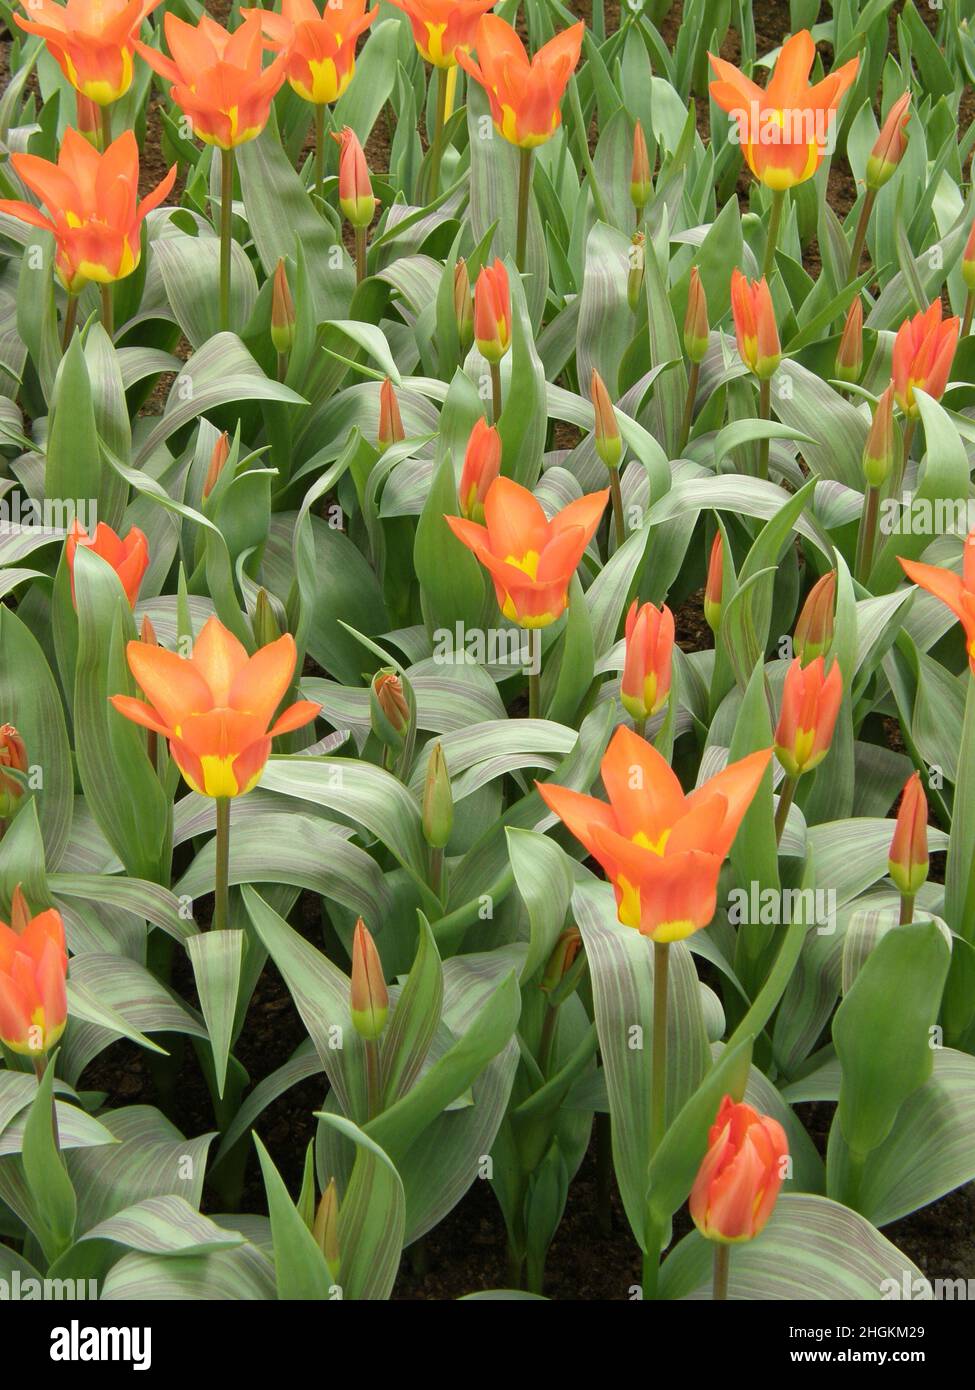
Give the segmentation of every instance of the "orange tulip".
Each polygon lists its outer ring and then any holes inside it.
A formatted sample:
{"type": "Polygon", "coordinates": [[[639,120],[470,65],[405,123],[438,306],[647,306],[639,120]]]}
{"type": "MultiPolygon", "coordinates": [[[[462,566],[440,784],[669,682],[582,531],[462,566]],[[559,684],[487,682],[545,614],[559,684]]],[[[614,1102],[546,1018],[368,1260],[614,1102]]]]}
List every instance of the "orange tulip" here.
{"type": "Polygon", "coordinates": [[[942,322],[942,302],[938,298],[927,309],[902,323],[895,338],[892,357],[892,378],[897,402],[906,416],[917,418],[921,412],[914,398],[914,389],[919,388],[935,399],[940,399],[946,388],[959,334],[960,319],[952,317],[942,322]]]}
{"type": "Polygon", "coordinates": [[[647,742],[625,726],[618,727],[601,762],[601,776],[610,804],[555,784],[537,784],[542,799],[600,864],[614,886],[619,920],[661,944],[683,939],[710,924],[716,909],[719,871],[770,761],[771,749],[762,749],[730,765],[686,797],[668,762],[647,742]]]}
{"type": "Polygon", "coordinates": [[[157,73],[172,84],[170,96],[192,123],[193,135],[226,151],[259,136],[268,119],[271,103],[284,79],[287,56],[281,53],[264,68],[262,61],[262,12],[250,12],[232,34],[204,14],[195,27],[168,12],[163,21],[170,58],[140,41],[135,47],[157,73]]]}
{"type": "Polygon", "coordinates": [[[720,627],[723,598],[723,567],[724,555],[723,538],[719,530],[714,538],[710,552],[703,608],[706,620],[713,632],[717,633],[720,627]]]}
{"type": "Polygon", "coordinates": [[[104,285],[125,278],[137,268],[141,254],[140,230],[143,218],[169,194],[176,176],[175,165],[149,195],[138,201],[139,165],[138,147],[133,133],[127,130],[101,154],[76,130],[66,129],[56,164],[31,154],[13,153],[9,161],[20,178],[48,210],[48,217],[27,201],[0,200],[0,210],[52,233],[56,243],[56,271],[68,292],[76,295],[90,280],[104,285]]]}
{"type": "Polygon", "coordinates": [[[625,662],[621,685],[621,701],[633,720],[643,721],[655,714],[664,706],[670,692],[675,625],[671,610],[664,604],[659,610],[649,601],[641,607],[635,599],[627,616],[625,627],[625,662]]]}
{"type": "Polygon", "coordinates": [[[910,118],[910,91],[902,94],[890,109],[868,158],[865,173],[865,181],[868,189],[877,190],[889,181],[902,159],[909,142],[904,130],[910,118]]]}
{"type": "Polygon", "coordinates": [[[57,911],[50,909],[32,917],[19,886],[14,891],[11,909],[11,926],[0,921],[0,1041],[14,1053],[37,1058],[54,1047],[65,1028],[67,1013],[65,978],[68,964],[62,919],[57,911]]]}
{"type": "Polygon", "coordinates": [[[842,676],[838,663],[833,663],[827,677],[823,657],[819,656],[805,669],[797,657],[792,663],[785,679],[780,717],[775,733],[775,752],[787,774],[794,778],[814,769],[825,758],[830,746],[843,694],[842,676]]]}
{"type": "Polygon", "coordinates": [[[690,1194],[689,1210],[697,1228],[707,1239],[728,1243],[746,1242],[760,1234],[772,1213],[784,1176],[783,1160],[789,1156],[788,1141],[784,1130],[776,1119],[760,1114],[744,1102],[736,1103],[726,1094],[708,1136],[708,1149],[690,1194]]]}
{"type": "Polygon", "coordinates": [[[62,6],[50,0],[20,0],[30,17],[13,16],[20,29],[44,39],[51,54],[72,86],[86,98],[100,106],[108,105],[123,96],[130,87],[133,75],[133,51],[142,22],[162,0],[69,0],[62,6]]]}
{"type": "Polygon", "coordinates": [[[326,0],[323,12],[319,11],[313,0],[283,0],[281,14],[262,9],[241,9],[241,17],[257,16],[269,48],[286,56],[285,73],[290,86],[303,100],[318,105],[334,103],[346,90],[354,74],[357,39],[378,17],[378,7],[365,14],[366,0],[343,0],[337,7],[326,0]]]}
{"type": "Polygon", "coordinates": [[[584,496],[570,503],[549,522],[533,493],[508,478],[499,477],[488,490],[484,504],[486,527],[456,516],[444,518],[456,536],[470,549],[492,577],[499,606],[506,618],[527,629],[547,626],[559,618],[567,605],[569,583],[600,521],[609,495],[608,489],[584,496]]]}
{"type": "Polygon", "coordinates": [[[369,1041],[375,1041],[382,1034],[388,1015],[388,994],[380,958],[373,938],[360,917],[354,928],[350,998],[350,1010],[353,1024],[360,1036],[369,1041]]]}
{"type": "Polygon", "coordinates": [[[913,897],[927,879],[929,862],[927,835],[928,806],[919,773],[915,771],[905,784],[896,820],[896,825],[890,848],[888,864],[890,876],[901,894],[913,897]]]}
{"type": "Polygon", "coordinates": [[[480,271],[475,285],[474,302],[474,334],[478,350],[489,363],[498,363],[508,350],[511,340],[512,324],[509,282],[506,267],[499,258],[490,266],[486,266],[480,271]]]}
{"type": "Polygon", "coordinates": [[[377,446],[381,452],[391,445],[406,438],[397,397],[391,379],[386,377],[380,388],[380,407],[377,446]]]}
{"type": "Polygon", "coordinates": [[[476,37],[477,63],[462,50],[457,50],[457,62],[485,89],[495,125],[501,135],[512,144],[523,149],[530,149],[547,141],[557,130],[561,122],[560,104],[568,82],[579,61],[585,25],[582,21],[555,36],[530,61],[519,36],[509,24],[496,15],[484,15],[479,22],[476,37]]]}
{"type": "Polygon", "coordinates": [[[897,557],[908,578],[949,607],[963,625],[971,669],[975,675],[975,528],[968,534],[963,549],[962,576],[937,566],[897,557]]]}
{"type": "Polygon", "coordinates": [[[104,523],[98,523],[92,538],[76,518],[69,532],[66,544],[66,557],[71,584],[72,596],[74,600],[74,570],[76,549],[79,545],[91,550],[110,565],[117,575],[132,608],[137,600],[140,586],[149,562],[148,542],[143,532],[138,527],[131,527],[124,540],[104,523]]]}
{"type": "Polygon", "coordinates": [[[858,295],[851,303],[837,350],[834,369],[834,373],[837,379],[850,383],[858,381],[863,368],[863,312],[861,299],[858,295]]]}
{"type": "Polygon", "coordinates": [[[351,226],[357,229],[367,228],[373,219],[376,205],[364,152],[360,142],[353,129],[347,126],[339,133],[333,133],[333,138],[340,144],[338,185],[340,209],[351,226]]]}
{"type": "Polygon", "coordinates": [[[831,570],[817,581],[809,593],[796,625],[794,637],[794,651],[804,665],[827,653],[832,643],[835,622],[834,615],[836,584],[836,570],[831,570]]]}
{"type": "Polygon", "coordinates": [[[858,74],[859,58],[852,59],[813,87],[807,81],[815,56],[815,45],[811,34],[804,29],[783,43],[772,75],[764,91],[727,61],[708,53],[717,79],[710,84],[710,93],[715,103],[737,121],[737,137],[748,165],[757,179],[772,191],[783,191],[813,177],[830,145],[830,133],[841,99],[858,74]]]}
{"type": "Polygon", "coordinates": [[[775,373],[781,360],[781,349],[772,300],[766,278],[751,284],[739,269],[735,268],[732,273],[731,288],[731,305],[740,357],[752,372],[761,379],[768,379],[775,373]]]}
{"type": "Polygon", "coordinates": [[[10,769],[21,774],[27,774],[29,764],[25,743],[15,727],[6,722],[0,728],[0,823],[12,817],[24,793],[24,783],[3,770],[10,769]]]}
{"type": "Polygon", "coordinates": [[[169,739],[172,756],[190,787],[202,795],[218,798],[244,795],[258,782],[270,754],[272,737],[300,728],[318,715],[320,704],[302,700],[288,707],[269,728],[274,713],[291,684],[298,654],[290,633],[258,650],[253,657],[216,617],[209,618],[196,639],[191,657],[186,660],[163,648],[132,641],[127,644],[127,658],[131,672],[150,703],[122,695],[111,696],[114,707],[127,718],[169,739]]]}
{"type": "Polygon", "coordinates": [[[697,266],[691,268],[688,298],[683,334],[685,349],[689,359],[693,364],[702,362],[707,353],[710,333],[706,295],[697,266]]]}
{"type": "Polygon", "coordinates": [[[500,475],[501,461],[501,440],[495,425],[489,426],[483,417],[479,417],[471,433],[466,450],[459,488],[459,500],[462,515],[469,520],[483,524],[485,516],[484,501],[491,486],[500,475]]]}
{"type": "Polygon", "coordinates": [[[493,6],[496,0],[390,0],[409,17],[417,50],[426,61],[439,68],[449,68],[457,65],[457,49],[467,54],[474,44],[480,18],[493,6]]]}

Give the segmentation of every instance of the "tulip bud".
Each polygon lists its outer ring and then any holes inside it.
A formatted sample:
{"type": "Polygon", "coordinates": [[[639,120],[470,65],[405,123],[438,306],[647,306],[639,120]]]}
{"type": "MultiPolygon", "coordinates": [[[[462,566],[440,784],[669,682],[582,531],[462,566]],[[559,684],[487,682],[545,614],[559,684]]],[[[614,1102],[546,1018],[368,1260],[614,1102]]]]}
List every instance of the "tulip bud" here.
{"type": "Polygon", "coordinates": [[[905,784],[896,819],[896,825],[890,848],[888,867],[891,879],[902,895],[913,898],[927,879],[929,862],[927,835],[928,805],[919,774],[915,771],[905,784]]]}
{"type": "Polygon", "coordinates": [[[380,388],[380,410],[377,446],[380,452],[384,452],[390,445],[406,438],[399,407],[392,380],[387,377],[380,388]]]}
{"type": "Polygon", "coordinates": [[[140,632],[140,639],[145,645],[156,647],[160,646],[153,624],[147,614],[143,616],[140,632]]]}
{"type": "Polygon", "coordinates": [[[14,888],[11,901],[11,928],[18,937],[22,937],[32,919],[32,915],[22,890],[22,886],[18,883],[14,888]]]}
{"type": "Polygon", "coordinates": [[[625,662],[621,685],[621,701],[634,721],[641,722],[655,714],[664,706],[670,692],[675,626],[673,615],[665,604],[659,609],[649,602],[641,606],[635,599],[627,615],[625,627],[625,662]]]}
{"type": "Polygon", "coordinates": [[[388,993],[378,952],[371,935],[360,917],[354,929],[350,997],[350,1009],[353,1025],[360,1036],[367,1041],[374,1041],[379,1038],[385,1027],[388,1015],[388,993]]]}
{"type": "Polygon", "coordinates": [[[723,581],[723,562],[724,554],[722,533],[718,531],[715,536],[710,553],[704,601],[704,609],[705,619],[716,636],[720,628],[722,609],[723,581]]]}
{"type": "Polygon", "coordinates": [[[428,763],[422,802],[422,828],[427,842],[433,849],[442,849],[449,840],[453,824],[453,800],[448,772],[442,746],[438,740],[432,747],[428,763]]]}
{"type": "Polygon", "coordinates": [[[684,344],[689,360],[693,363],[700,363],[707,353],[709,338],[709,326],[707,305],[705,291],[697,267],[693,267],[691,271],[687,306],[684,327],[684,344]]]}
{"type": "Polygon", "coordinates": [[[834,628],[834,609],[837,571],[833,570],[820,578],[810,591],[802,610],[795,629],[793,645],[795,653],[803,665],[807,665],[818,657],[827,655],[832,643],[834,628]]]}
{"type": "Polygon", "coordinates": [[[631,201],[639,216],[649,200],[652,192],[652,185],[648,151],[642,124],[637,119],[634,130],[630,188],[631,201]]]}
{"type": "Polygon", "coordinates": [[[258,592],[251,626],[256,646],[258,649],[278,640],[282,635],[269,594],[263,586],[258,592]]]}
{"type": "Polygon", "coordinates": [[[333,1275],[338,1273],[340,1258],[338,1239],[338,1227],[339,1205],[335,1179],[331,1178],[322,1194],[314,1220],[313,1235],[328,1264],[333,1275]]]}
{"type": "Polygon", "coordinates": [[[288,281],[284,259],[279,258],[275,272],[273,283],[271,317],[271,337],[274,348],[280,354],[290,353],[294,343],[296,315],[294,303],[288,281]]]}
{"type": "Polygon", "coordinates": [[[720,1242],[743,1242],[758,1236],[772,1214],[784,1175],[784,1164],[789,1152],[787,1137],[781,1125],[773,1118],[761,1115],[746,1103],[736,1103],[726,1094],[708,1136],[708,1148],[690,1194],[689,1209],[696,1226],[705,1238],[720,1242]]]}
{"type": "Polygon", "coordinates": [[[827,677],[823,657],[819,656],[805,669],[797,657],[790,666],[784,683],[781,710],[774,738],[776,756],[789,777],[795,778],[814,769],[826,756],[829,750],[843,695],[842,675],[838,663],[834,661],[827,677]]]}
{"type": "Polygon", "coordinates": [[[100,107],[94,102],[80,92],[76,90],[76,128],[81,135],[97,148],[101,133],[101,122],[100,107]]]}
{"type": "Polygon", "coordinates": [[[455,265],[453,281],[453,300],[458,333],[462,349],[466,352],[474,339],[474,314],[472,293],[469,274],[466,262],[463,258],[459,258],[455,265]]]}
{"type": "Polygon", "coordinates": [[[894,388],[892,382],[879,398],[863,452],[863,468],[867,486],[879,487],[884,483],[894,464],[894,422],[893,418],[894,388]]]}
{"type": "Polygon", "coordinates": [[[595,414],[594,442],[597,455],[609,470],[618,470],[623,451],[622,438],[612,402],[605,384],[597,371],[593,368],[591,378],[591,397],[595,414]]]}
{"type": "Polygon", "coordinates": [[[500,436],[495,426],[489,426],[483,417],[479,417],[471,433],[466,450],[459,488],[459,503],[462,516],[479,524],[484,524],[484,502],[490,487],[500,474],[502,450],[500,436]]]}
{"type": "Polygon", "coordinates": [[[850,383],[858,381],[863,368],[863,312],[861,299],[858,295],[851,303],[837,350],[833,375],[839,380],[850,383]]]}
{"type": "Polygon", "coordinates": [[[644,233],[638,232],[632,237],[629,253],[629,268],[627,282],[627,297],[630,310],[635,313],[638,309],[642,298],[645,269],[645,250],[646,238],[644,233]]]}
{"type": "Polygon", "coordinates": [[[369,226],[373,218],[376,204],[364,152],[357,136],[351,128],[347,126],[339,133],[333,132],[333,138],[340,144],[339,167],[339,204],[343,215],[353,228],[363,229],[369,226]]]}
{"type": "Polygon", "coordinates": [[[497,258],[491,267],[483,267],[477,279],[474,296],[474,329],[477,348],[488,363],[499,363],[509,349],[512,329],[510,294],[507,272],[503,262],[497,258]]]}
{"type": "Polygon", "coordinates": [[[230,451],[230,442],[228,434],[225,430],[217,440],[212,451],[207,473],[203,487],[203,499],[208,498],[213,490],[227,462],[230,451]]]}
{"type": "Polygon", "coordinates": [[[5,723],[0,728],[0,822],[10,819],[17,809],[24,793],[25,787],[21,781],[5,772],[5,768],[25,775],[28,770],[28,759],[24,741],[14,726],[5,723]]]}
{"type": "Polygon", "coordinates": [[[973,223],[972,228],[965,246],[962,257],[962,273],[965,285],[970,293],[975,294],[975,223],[973,223]]]}
{"type": "Polygon", "coordinates": [[[544,992],[550,994],[560,985],[572,966],[582,947],[582,937],[577,926],[572,926],[561,933],[549,958],[538,987],[544,992]]]}
{"type": "Polygon", "coordinates": [[[903,133],[909,119],[910,92],[904,92],[890,109],[868,158],[865,173],[866,187],[875,192],[890,180],[902,159],[908,144],[908,137],[903,133]]]}
{"type": "Polygon", "coordinates": [[[396,672],[388,668],[383,668],[373,677],[370,687],[370,717],[373,732],[382,743],[398,752],[403,747],[410,723],[410,709],[401,681],[396,672]]]}

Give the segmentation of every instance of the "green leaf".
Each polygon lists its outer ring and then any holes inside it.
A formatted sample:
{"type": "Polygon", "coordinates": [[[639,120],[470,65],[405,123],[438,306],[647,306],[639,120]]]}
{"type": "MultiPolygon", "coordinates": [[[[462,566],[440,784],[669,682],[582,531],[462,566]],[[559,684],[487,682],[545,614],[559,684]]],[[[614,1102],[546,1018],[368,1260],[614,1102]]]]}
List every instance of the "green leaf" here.
{"type": "Polygon", "coordinates": [[[23,1143],[23,1159],[24,1173],[37,1217],[36,1234],[49,1261],[56,1259],[70,1244],[73,1238],[77,1216],[77,1201],[74,1188],[56,1144],[52,1124],[52,1109],[54,1066],[49,1058],[29,1112],[23,1143]]]}
{"type": "Polygon", "coordinates": [[[399,1266],[404,1237],[406,1204],[402,1181],[388,1156],[366,1133],[344,1117],[321,1112],[319,1119],[355,1145],[355,1159],[350,1179],[340,1197],[338,1233],[342,1298],[361,1300],[384,1300],[390,1297],[399,1266]]]}
{"type": "Polygon", "coordinates": [[[323,1254],[291,1199],[277,1169],[257,1134],[253,1134],[266,1190],[273,1239],[277,1294],[280,1300],[328,1301],[332,1296],[333,1280],[323,1254]]]}
{"type": "Polygon", "coordinates": [[[218,1095],[223,1097],[229,1053],[233,1038],[245,941],[244,931],[226,929],[197,934],[188,940],[187,948],[193,968],[194,976],[212,1050],[218,1095]]]}

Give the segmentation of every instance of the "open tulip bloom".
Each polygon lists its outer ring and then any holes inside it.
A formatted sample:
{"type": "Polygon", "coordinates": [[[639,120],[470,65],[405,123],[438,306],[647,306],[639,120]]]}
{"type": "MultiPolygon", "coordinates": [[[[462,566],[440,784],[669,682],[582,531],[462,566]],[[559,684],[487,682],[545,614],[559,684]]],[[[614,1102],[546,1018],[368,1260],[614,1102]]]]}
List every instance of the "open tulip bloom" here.
{"type": "Polygon", "coordinates": [[[160,4],[162,0],[67,0],[63,6],[52,0],[21,0],[26,15],[14,12],[14,20],[23,31],[42,37],[70,84],[88,100],[104,108],[126,94],[132,82],[134,49],[143,20],[160,4]]]}
{"type": "Polygon", "coordinates": [[[65,978],[68,964],[62,919],[58,912],[50,909],[31,917],[18,887],[14,895],[13,926],[0,921],[0,1042],[16,1054],[40,1060],[56,1045],[64,1030],[67,1017],[65,978]]]}

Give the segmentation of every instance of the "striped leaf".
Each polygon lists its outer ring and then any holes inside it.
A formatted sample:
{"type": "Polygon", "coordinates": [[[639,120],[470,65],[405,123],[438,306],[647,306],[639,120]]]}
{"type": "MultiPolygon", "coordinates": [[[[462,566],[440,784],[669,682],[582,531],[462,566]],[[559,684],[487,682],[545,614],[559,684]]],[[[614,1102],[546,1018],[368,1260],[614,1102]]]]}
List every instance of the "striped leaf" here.
{"type": "Polygon", "coordinates": [[[337,1232],[341,1263],[340,1269],[343,1298],[358,1300],[384,1300],[390,1297],[398,1270],[404,1240],[406,1203],[402,1181],[389,1158],[369,1136],[344,1117],[322,1113],[319,1117],[323,1124],[332,1128],[355,1146],[355,1158],[350,1179],[341,1193],[337,1232]]]}
{"type": "Polygon", "coordinates": [[[242,1245],[244,1241],[241,1235],[221,1228],[179,1196],[169,1194],[146,1199],[120,1211],[91,1228],[79,1237],[80,1241],[105,1240],[148,1254],[202,1255],[242,1245]]]}
{"type": "Polygon", "coordinates": [[[250,1244],[230,1250],[215,1251],[205,1255],[190,1256],[129,1253],[109,1271],[101,1285],[101,1300],[106,1301],[250,1301],[275,1300],[276,1292],[273,1265],[268,1257],[250,1244]]]}
{"type": "Polygon", "coordinates": [[[225,929],[198,934],[188,940],[187,947],[193,969],[194,977],[212,1051],[218,1095],[223,1096],[229,1054],[233,1039],[246,934],[240,930],[225,929]]]}

